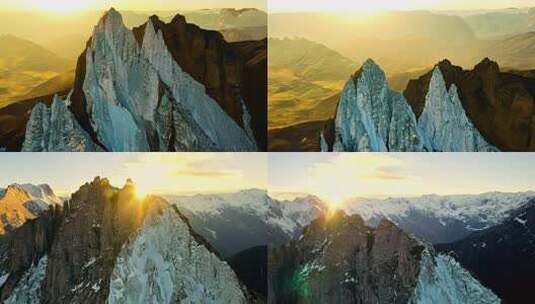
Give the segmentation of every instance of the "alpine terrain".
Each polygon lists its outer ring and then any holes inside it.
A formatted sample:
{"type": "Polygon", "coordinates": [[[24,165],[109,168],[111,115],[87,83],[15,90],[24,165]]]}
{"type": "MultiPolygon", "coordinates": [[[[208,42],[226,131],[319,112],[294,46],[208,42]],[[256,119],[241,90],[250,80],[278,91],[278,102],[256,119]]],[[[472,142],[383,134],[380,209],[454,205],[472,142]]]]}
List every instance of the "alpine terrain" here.
{"type": "Polygon", "coordinates": [[[191,196],[167,196],[168,201],[176,205],[181,212],[188,218],[194,230],[204,237],[225,257],[229,257],[249,248],[260,246],[274,245],[278,246],[301,234],[302,228],[318,217],[327,212],[327,205],[314,196],[299,197],[292,200],[280,200],[270,197],[266,190],[256,189],[251,189],[234,193],[206,194],[191,196]]]}
{"type": "Polygon", "coordinates": [[[262,40],[228,43],[219,32],[204,30],[195,25],[187,23],[185,17],[177,14],[168,24],[152,15],[143,25],[130,29],[124,25],[122,15],[112,8],[100,20],[78,61],[73,89],[69,93],[47,98],[43,104],[38,103],[28,112],[28,107],[16,111],[20,119],[16,124],[12,122],[7,130],[13,134],[0,144],[4,149],[30,151],[247,151],[265,150],[266,144],[266,112],[267,77],[265,73],[267,58],[267,40],[262,40]]]}
{"type": "Polygon", "coordinates": [[[0,237],[1,258],[0,263],[0,298],[3,303],[231,303],[247,303],[255,300],[239,279],[234,271],[200,235],[196,234],[180,211],[160,197],[148,196],[142,199],[136,196],[135,185],[129,180],[123,188],[114,188],[105,178],[95,178],[92,182],[85,184],[61,205],[51,207],[36,218],[27,220],[24,224],[0,237]]]}
{"type": "Polygon", "coordinates": [[[429,151],[458,152],[490,152],[499,150],[482,136],[465,111],[457,85],[453,83],[447,86],[440,65],[435,67],[428,82],[428,88],[423,101],[423,107],[418,118],[406,98],[407,94],[403,95],[390,89],[385,74],[376,63],[369,59],[356,74],[351,77],[341,94],[335,118],[332,122],[328,123],[321,135],[320,142],[322,151],[373,151],[377,152],[396,151],[408,152],[429,151]]]}
{"type": "Polygon", "coordinates": [[[269,303],[500,303],[498,297],[488,289],[484,287],[467,271],[450,256],[438,253],[430,246],[405,233],[388,220],[382,220],[376,228],[368,227],[359,215],[347,216],[344,212],[340,211],[329,216],[319,218],[306,227],[302,235],[285,246],[270,251],[269,260],[269,303]]]}

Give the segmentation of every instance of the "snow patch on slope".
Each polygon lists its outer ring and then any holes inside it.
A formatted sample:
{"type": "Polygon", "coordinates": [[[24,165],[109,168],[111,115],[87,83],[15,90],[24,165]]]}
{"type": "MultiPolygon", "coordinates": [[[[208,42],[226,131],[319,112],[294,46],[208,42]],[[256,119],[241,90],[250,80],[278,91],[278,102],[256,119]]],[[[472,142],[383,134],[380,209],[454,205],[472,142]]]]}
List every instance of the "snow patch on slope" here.
{"type": "Polygon", "coordinates": [[[34,303],[40,303],[40,292],[41,284],[44,278],[46,273],[47,263],[47,256],[43,256],[36,265],[32,265],[24,274],[19,281],[9,297],[4,302],[4,304],[34,303]]]}
{"type": "Polygon", "coordinates": [[[108,303],[246,303],[246,298],[237,277],[231,268],[192,236],[189,227],[171,207],[167,207],[158,215],[149,216],[137,234],[133,236],[121,251],[111,276],[108,303]]]}
{"type": "Polygon", "coordinates": [[[484,287],[475,279],[457,262],[452,257],[444,255],[433,256],[426,250],[423,254],[420,263],[420,271],[417,285],[410,303],[425,304],[443,303],[456,304],[474,303],[475,304],[486,304],[501,303],[500,299],[488,289],[484,287]]]}

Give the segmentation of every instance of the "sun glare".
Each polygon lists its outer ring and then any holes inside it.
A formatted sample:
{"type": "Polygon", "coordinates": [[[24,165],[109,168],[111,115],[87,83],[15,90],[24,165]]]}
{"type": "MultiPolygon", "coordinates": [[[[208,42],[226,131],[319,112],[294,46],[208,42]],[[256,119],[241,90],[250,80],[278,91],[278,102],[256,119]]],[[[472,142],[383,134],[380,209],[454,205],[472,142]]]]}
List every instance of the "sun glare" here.
{"type": "Polygon", "coordinates": [[[142,186],[143,185],[136,184],[135,187],[135,194],[136,198],[140,199],[140,200],[145,198],[146,197],[151,194],[152,191],[146,187],[142,186]]]}

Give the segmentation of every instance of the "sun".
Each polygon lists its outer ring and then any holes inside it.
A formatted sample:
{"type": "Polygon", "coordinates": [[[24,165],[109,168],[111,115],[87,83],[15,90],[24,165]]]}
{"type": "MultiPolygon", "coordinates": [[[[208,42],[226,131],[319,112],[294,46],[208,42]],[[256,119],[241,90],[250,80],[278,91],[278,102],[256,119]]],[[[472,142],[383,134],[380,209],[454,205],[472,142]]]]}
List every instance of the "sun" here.
{"type": "Polygon", "coordinates": [[[153,192],[147,187],[141,186],[143,185],[136,184],[135,187],[135,191],[134,193],[136,198],[140,200],[144,199],[145,198],[153,192]]]}
{"type": "Polygon", "coordinates": [[[37,9],[49,13],[63,14],[68,13],[85,10],[91,8],[91,1],[75,0],[33,0],[33,6],[37,9]]]}

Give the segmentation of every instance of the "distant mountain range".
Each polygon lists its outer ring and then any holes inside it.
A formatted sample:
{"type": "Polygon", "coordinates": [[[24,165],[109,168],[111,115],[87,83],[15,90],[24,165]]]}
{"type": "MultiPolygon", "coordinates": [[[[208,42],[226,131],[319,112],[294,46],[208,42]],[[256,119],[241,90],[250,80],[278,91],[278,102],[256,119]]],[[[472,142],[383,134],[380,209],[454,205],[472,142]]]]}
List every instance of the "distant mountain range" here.
{"type": "Polygon", "coordinates": [[[17,100],[41,96],[53,92],[57,92],[72,87],[72,82],[74,78],[74,64],[50,51],[45,48],[30,41],[10,35],[2,35],[0,38],[0,108],[5,106],[17,100]]]}

